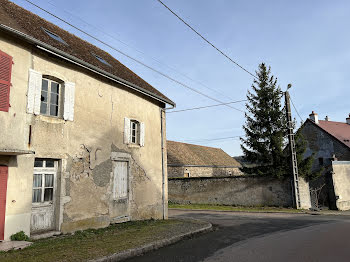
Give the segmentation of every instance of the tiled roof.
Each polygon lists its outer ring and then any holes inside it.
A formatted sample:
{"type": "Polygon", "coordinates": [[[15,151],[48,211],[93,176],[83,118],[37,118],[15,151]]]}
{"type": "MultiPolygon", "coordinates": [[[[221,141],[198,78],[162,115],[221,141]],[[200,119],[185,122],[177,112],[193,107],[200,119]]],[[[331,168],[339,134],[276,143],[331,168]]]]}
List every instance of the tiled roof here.
{"type": "Polygon", "coordinates": [[[329,121],[319,120],[319,122],[318,126],[331,135],[350,148],[350,125],[346,123],[341,122],[329,121]]]}
{"type": "Polygon", "coordinates": [[[210,166],[235,166],[239,167],[241,166],[234,158],[230,156],[221,149],[217,148],[196,145],[178,142],[172,141],[167,141],[167,149],[168,165],[187,165],[210,166]]]}
{"type": "Polygon", "coordinates": [[[18,31],[61,51],[66,53],[106,72],[133,84],[147,91],[152,94],[157,96],[169,103],[174,104],[171,100],[164,95],[141,78],[109,54],[97,47],[64,30],[27,10],[26,10],[7,0],[0,0],[0,24],[9,27],[18,31]],[[54,39],[43,30],[45,29],[59,36],[65,43],[54,39]],[[93,54],[97,55],[107,62],[107,64],[98,60],[93,54]]]}

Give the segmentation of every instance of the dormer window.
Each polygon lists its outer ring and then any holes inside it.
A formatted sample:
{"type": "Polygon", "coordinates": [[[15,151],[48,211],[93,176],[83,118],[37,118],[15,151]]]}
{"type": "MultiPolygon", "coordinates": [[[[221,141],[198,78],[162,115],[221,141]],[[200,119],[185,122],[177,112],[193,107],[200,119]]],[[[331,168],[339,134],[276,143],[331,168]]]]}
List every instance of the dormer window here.
{"type": "Polygon", "coordinates": [[[93,53],[92,54],[93,56],[102,63],[106,65],[111,67],[111,65],[105,60],[101,57],[93,53]]]}
{"type": "Polygon", "coordinates": [[[52,38],[56,40],[57,41],[58,41],[63,44],[68,45],[60,36],[44,28],[42,28],[44,32],[52,38]]]}

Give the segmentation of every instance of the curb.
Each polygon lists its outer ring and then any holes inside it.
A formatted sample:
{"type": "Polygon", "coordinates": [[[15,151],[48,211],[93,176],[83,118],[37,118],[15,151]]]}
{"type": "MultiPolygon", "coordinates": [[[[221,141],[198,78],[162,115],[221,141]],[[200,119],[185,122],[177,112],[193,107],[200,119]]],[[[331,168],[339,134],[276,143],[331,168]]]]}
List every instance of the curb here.
{"type": "Polygon", "coordinates": [[[202,233],[208,232],[212,230],[212,224],[208,222],[207,221],[207,225],[200,229],[196,230],[183,234],[166,239],[157,241],[154,242],[137,248],[131,249],[126,250],[119,253],[115,253],[111,255],[106,256],[96,259],[91,260],[88,262],[102,262],[121,261],[132,257],[139,256],[150,251],[156,250],[162,247],[170,245],[175,243],[186,238],[202,233]]]}

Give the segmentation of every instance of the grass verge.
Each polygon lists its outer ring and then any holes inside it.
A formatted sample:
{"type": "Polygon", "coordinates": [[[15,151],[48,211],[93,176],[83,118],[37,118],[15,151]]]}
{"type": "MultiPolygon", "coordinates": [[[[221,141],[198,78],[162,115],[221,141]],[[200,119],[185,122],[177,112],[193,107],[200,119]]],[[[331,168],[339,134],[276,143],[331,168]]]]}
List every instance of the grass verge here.
{"type": "Polygon", "coordinates": [[[199,221],[177,220],[148,220],[146,221],[138,221],[112,225],[106,228],[100,229],[92,229],[83,231],[79,231],[71,235],[66,235],[44,239],[35,241],[31,246],[22,250],[13,250],[6,252],[0,252],[0,261],[4,262],[24,261],[28,262],[35,261],[84,261],[98,258],[127,250],[127,249],[140,247],[146,244],[189,232],[203,227],[203,223],[199,221]]]}
{"type": "Polygon", "coordinates": [[[304,210],[299,210],[291,208],[268,207],[247,207],[229,206],[223,205],[201,204],[179,204],[169,203],[168,208],[189,209],[208,210],[229,211],[252,212],[279,212],[298,213],[302,213],[306,211],[304,210]]]}

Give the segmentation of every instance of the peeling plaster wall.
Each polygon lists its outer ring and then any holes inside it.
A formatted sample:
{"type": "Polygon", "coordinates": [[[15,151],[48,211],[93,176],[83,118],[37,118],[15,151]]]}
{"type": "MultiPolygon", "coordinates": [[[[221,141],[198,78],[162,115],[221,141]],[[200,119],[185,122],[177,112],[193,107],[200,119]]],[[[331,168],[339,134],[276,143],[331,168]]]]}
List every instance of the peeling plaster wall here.
{"type": "Polygon", "coordinates": [[[332,176],[334,188],[334,191],[336,199],[336,207],[340,210],[344,211],[345,210],[350,210],[350,161],[332,161],[332,170],[333,168],[332,176]]]}
{"type": "MultiPolygon", "coordinates": [[[[124,211],[122,206],[112,200],[112,167],[111,152],[126,152],[132,155],[130,170],[132,179],[130,184],[129,217],[133,220],[154,218],[159,219],[163,217],[162,182],[161,122],[160,109],[163,105],[122,86],[93,75],[75,66],[51,57],[39,51],[32,51],[31,48],[14,44],[16,40],[9,37],[1,36],[0,41],[0,49],[14,57],[15,64],[13,68],[12,79],[13,87],[10,94],[10,113],[0,112],[0,130],[6,130],[6,134],[0,136],[0,148],[12,148],[35,151],[35,155],[28,159],[23,165],[32,167],[23,171],[24,178],[15,178],[26,184],[28,190],[25,196],[26,207],[16,208],[9,206],[9,215],[15,210],[21,214],[27,214],[31,207],[31,198],[34,157],[58,159],[60,168],[57,180],[60,184],[56,206],[57,229],[65,232],[69,232],[85,228],[106,226],[116,217],[124,211]],[[66,121],[62,119],[43,116],[36,116],[26,113],[26,96],[28,84],[28,73],[29,67],[46,75],[51,75],[64,81],[75,82],[75,108],[74,121],[66,121]],[[123,143],[124,117],[135,119],[145,123],[145,147],[127,145],[123,143]],[[31,145],[28,145],[29,133],[29,124],[32,128],[31,145]]],[[[26,220],[24,228],[29,228],[31,222],[26,220]]],[[[16,188],[9,188],[10,195],[16,188]]]]}

